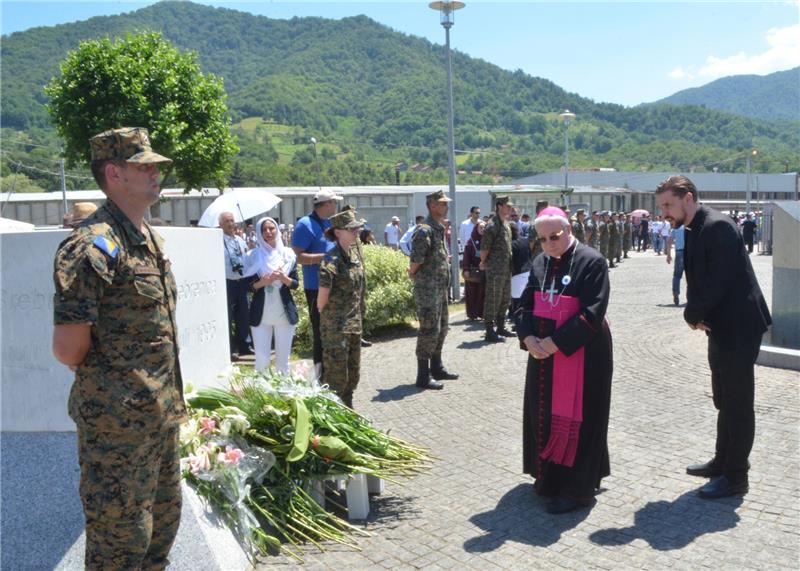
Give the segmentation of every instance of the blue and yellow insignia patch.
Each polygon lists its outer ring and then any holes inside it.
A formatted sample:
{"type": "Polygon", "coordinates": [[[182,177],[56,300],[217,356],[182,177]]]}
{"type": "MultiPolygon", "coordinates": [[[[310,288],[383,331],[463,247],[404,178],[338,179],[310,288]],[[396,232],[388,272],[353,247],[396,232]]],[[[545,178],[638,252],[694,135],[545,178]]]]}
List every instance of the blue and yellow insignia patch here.
{"type": "Polygon", "coordinates": [[[93,242],[93,245],[105,253],[111,258],[115,258],[119,250],[118,245],[110,239],[104,236],[97,236],[93,242]]]}

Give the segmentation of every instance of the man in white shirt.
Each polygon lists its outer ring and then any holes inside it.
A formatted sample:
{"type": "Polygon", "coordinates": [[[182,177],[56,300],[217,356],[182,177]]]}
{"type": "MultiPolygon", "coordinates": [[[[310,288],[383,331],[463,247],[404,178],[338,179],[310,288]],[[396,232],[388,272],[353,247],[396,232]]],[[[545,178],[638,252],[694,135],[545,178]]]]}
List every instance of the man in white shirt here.
{"type": "Polygon", "coordinates": [[[472,232],[477,222],[480,218],[480,209],[477,205],[470,208],[470,216],[460,224],[459,231],[459,251],[463,253],[463,250],[471,238],[472,232]]]}
{"type": "Polygon", "coordinates": [[[393,249],[398,249],[398,245],[400,236],[400,221],[397,216],[393,216],[390,223],[386,225],[384,233],[384,244],[393,249]]]}
{"type": "Polygon", "coordinates": [[[247,279],[243,278],[244,260],[248,248],[244,240],[235,233],[237,229],[233,213],[224,211],[219,217],[219,225],[223,232],[225,270],[229,325],[230,331],[230,347],[231,355],[252,355],[253,351],[248,342],[249,330],[249,311],[247,295],[249,284],[247,279]]]}
{"type": "Polygon", "coordinates": [[[650,230],[652,238],[652,242],[654,250],[657,255],[661,254],[663,244],[662,239],[662,230],[664,224],[660,216],[657,216],[655,220],[651,222],[650,226],[650,230]]]}

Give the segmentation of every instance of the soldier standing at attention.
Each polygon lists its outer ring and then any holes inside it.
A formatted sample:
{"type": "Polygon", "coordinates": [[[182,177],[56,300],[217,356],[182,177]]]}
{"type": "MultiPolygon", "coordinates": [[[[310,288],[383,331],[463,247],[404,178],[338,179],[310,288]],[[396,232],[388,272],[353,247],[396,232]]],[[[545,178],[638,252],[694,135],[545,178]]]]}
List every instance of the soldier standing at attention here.
{"type": "Polygon", "coordinates": [[[586,242],[586,229],[584,221],[585,221],[585,209],[578,209],[576,212],[576,220],[572,224],[572,233],[580,243],[585,244],[586,242]]]}
{"type": "MultiPolygon", "coordinates": [[[[531,249],[531,260],[533,260],[538,254],[542,252],[542,248],[539,241],[533,224],[530,224],[528,235],[529,244],[531,249]]],[[[535,211],[536,215],[534,218],[545,208],[549,206],[549,202],[546,200],[541,200],[536,202],[535,211]]]]}
{"type": "Polygon", "coordinates": [[[408,275],[414,283],[413,288],[419,324],[416,352],[418,363],[416,386],[423,389],[439,390],[443,388],[442,380],[455,380],[459,376],[447,371],[442,362],[442,351],[448,328],[448,292],[450,284],[450,273],[446,243],[444,221],[447,215],[450,199],[440,190],[426,196],[426,204],[430,215],[418,227],[413,234],[408,275]]]}
{"type": "Polygon", "coordinates": [[[502,341],[501,337],[515,337],[516,335],[505,329],[505,318],[511,299],[511,269],[512,247],[511,231],[508,220],[513,208],[509,196],[498,196],[495,200],[495,211],[491,221],[486,227],[480,247],[480,270],[486,271],[486,285],[483,317],[485,322],[485,341],[493,343],[502,341]]]}
{"type": "Polygon", "coordinates": [[[317,304],[320,314],[320,329],[323,352],[323,380],[342,400],[346,406],[353,408],[353,394],[360,380],[360,367],[362,320],[365,309],[365,278],[363,262],[356,247],[361,229],[366,222],[356,218],[356,212],[349,209],[329,217],[332,226],[325,231],[326,238],[336,243],[334,249],[327,253],[320,266],[317,304]]]}
{"type": "Polygon", "coordinates": [[[629,258],[628,253],[632,248],[633,226],[632,227],[631,217],[629,214],[625,214],[624,218],[623,227],[623,243],[622,247],[623,251],[623,258],[629,258]]]}
{"type": "Polygon", "coordinates": [[[606,223],[609,238],[608,241],[608,250],[606,256],[609,262],[609,267],[615,267],[614,261],[618,256],[618,246],[621,254],[621,239],[617,217],[617,213],[613,212],[610,215],[610,221],[606,223]]]}
{"type": "Polygon", "coordinates": [[[146,128],[123,128],[104,132],[91,138],[92,173],[108,201],[68,236],[59,246],[54,263],[54,327],[53,350],[56,358],[76,372],[69,399],[69,413],[77,426],[79,463],[81,469],[80,490],[85,516],[86,534],[85,569],[164,569],[179,526],[181,508],[178,427],[186,418],[178,353],[175,315],[176,286],[160,235],[143,219],[149,207],[160,199],[160,165],[169,165],[172,160],[152,152],[146,128]]]}
{"type": "Polygon", "coordinates": [[[593,211],[590,220],[586,223],[587,237],[587,244],[596,250],[599,250],[599,231],[600,217],[598,211],[593,211]]]}
{"type": "Polygon", "coordinates": [[[601,220],[598,225],[598,235],[599,251],[603,257],[607,259],[610,263],[610,267],[615,267],[612,260],[610,258],[610,235],[609,228],[611,224],[608,211],[603,211],[601,215],[601,220]]]}

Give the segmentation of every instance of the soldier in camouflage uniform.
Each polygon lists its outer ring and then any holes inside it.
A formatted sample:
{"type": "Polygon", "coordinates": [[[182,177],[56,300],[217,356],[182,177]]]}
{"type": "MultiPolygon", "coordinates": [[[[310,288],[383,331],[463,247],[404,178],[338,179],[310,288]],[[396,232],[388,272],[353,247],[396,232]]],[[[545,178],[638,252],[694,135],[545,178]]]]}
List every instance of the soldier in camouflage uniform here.
{"type": "Polygon", "coordinates": [[[426,202],[429,214],[423,223],[418,226],[413,235],[408,273],[414,284],[413,288],[419,325],[416,353],[418,365],[416,384],[418,388],[440,390],[444,385],[438,381],[457,379],[458,375],[447,371],[442,362],[442,352],[449,325],[448,296],[451,278],[446,243],[444,221],[448,211],[450,199],[440,190],[426,196],[426,202]]]}
{"type": "Polygon", "coordinates": [[[346,210],[329,217],[332,227],[326,230],[326,238],[337,243],[336,247],[328,252],[320,265],[319,288],[317,303],[320,314],[320,329],[323,352],[323,380],[342,400],[349,407],[353,407],[353,393],[360,381],[360,358],[362,325],[365,308],[365,275],[363,263],[357,247],[359,233],[366,221],[357,219],[355,210],[346,210]]]}
{"type": "Polygon", "coordinates": [[[617,214],[616,212],[610,212],[610,220],[607,224],[609,235],[609,243],[607,257],[609,263],[609,267],[614,267],[614,261],[619,261],[618,251],[621,256],[621,234],[617,214]]]}
{"type": "Polygon", "coordinates": [[[81,497],[85,514],[86,533],[85,568],[90,569],[165,569],[167,557],[178,530],[181,508],[178,427],[186,418],[178,353],[175,315],[176,287],[162,239],[144,219],[149,206],[158,201],[160,190],[159,167],[172,161],[151,151],[147,129],[123,128],[104,132],[91,138],[92,173],[109,200],[79,225],[58,247],[54,264],[54,355],[77,373],[69,397],[69,413],[77,426],[81,497]]]}
{"type": "Polygon", "coordinates": [[[632,248],[632,235],[633,229],[630,215],[626,214],[624,218],[623,227],[623,243],[622,247],[623,251],[623,257],[628,259],[628,253],[632,248]]]}
{"type": "MultiPolygon", "coordinates": [[[[364,257],[361,240],[359,238],[352,247],[362,264],[364,264],[364,257]]],[[[361,344],[362,348],[367,348],[372,346],[372,342],[365,339],[362,332],[361,344]]],[[[356,211],[355,205],[351,204],[345,204],[341,209],[342,212],[349,211],[356,211]]],[[[364,321],[366,308],[364,303],[364,310],[362,313],[362,322],[364,321]]],[[[367,285],[366,287],[366,275],[365,273],[364,289],[366,298],[367,285]]],[[[367,229],[365,227],[362,231],[367,229]]]]}
{"type": "Polygon", "coordinates": [[[598,225],[598,235],[599,251],[603,257],[611,262],[611,267],[614,267],[613,260],[609,260],[609,254],[610,232],[609,230],[610,224],[609,212],[605,211],[601,215],[601,220],[598,225]]]}
{"type": "MultiPolygon", "coordinates": [[[[531,260],[533,260],[536,256],[542,252],[542,248],[537,236],[533,223],[531,222],[528,235],[529,244],[531,251],[531,260]]],[[[535,213],[534,220],[541,210],[549,206],[549,202],[545,200],[537,201],[535,209],[535,213]]]]}
{"type": "Polygon", "coordinates": [[[485,341],[492,343],[503,341],[502,337],[515,337],[516,335],[505,329],[505,318],[511,299],[511,231],[508,220],[513,208],[509,196],[498,196],[495,200],[495,212],[490,222],[486,227],[480,246],[480,269],[486,272],[486,282],[483,318],[485,322],[485,341]]]}
{"type": "Polygon", "coordinates": [[[596,250],[599,250],[599,229],[600,217],[598,211],[593,211],[590,220],[587,221],[586,228],[587,244],[596,250]]]}
{"type": "Polygon", "coordinates": [[[585,212],[585,209],[578,209],[576,212],[576,220],[572,224],[572,232],[574,236],[578,239],[580,243],[585,244],[586,242],[585,212]]]}

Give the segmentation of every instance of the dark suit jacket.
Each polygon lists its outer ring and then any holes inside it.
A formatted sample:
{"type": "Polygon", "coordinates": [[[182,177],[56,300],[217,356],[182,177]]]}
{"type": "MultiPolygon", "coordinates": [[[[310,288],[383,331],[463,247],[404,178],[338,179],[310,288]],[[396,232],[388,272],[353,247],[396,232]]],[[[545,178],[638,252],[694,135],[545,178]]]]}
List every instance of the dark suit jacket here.
{"type": "MultiPolygon", "coordinates": [[[[279,291],[288,320],[290,324],[295,325],[298,321],[298,311],[290,290],[296,289],[299,284],[296,263],[289,274],[292,281],[291,286],[287,286],[282,283],[279,291]]],[[[249,325],[256,326],[260,325],[264,309],[265,297],[265,292],[263,287],[254,291],[253,297],[250,306],[249,325]]],[[[258,277],[254,276],[251,283],[258,281],[258,277]]]]}
{"type": "Polygon", "coordinates": [[[746,347],[763,334],[771,323],[771,316],[757,281],[741,235],[731,219],[718,211],[700,206],[691,223],[686,227],[684,251],[688,301],[684,313],[685,320],[693,325],[703,322],[711,328],[710,337],[721,346],[732,349],[746,347]]]}

